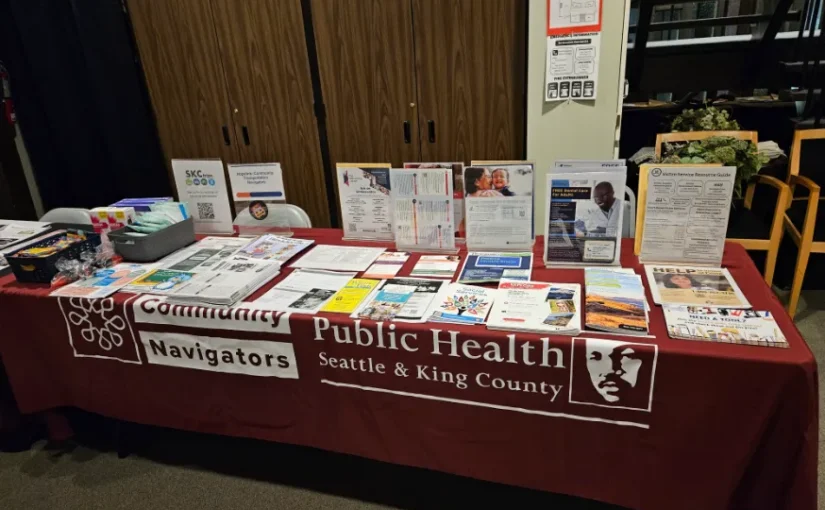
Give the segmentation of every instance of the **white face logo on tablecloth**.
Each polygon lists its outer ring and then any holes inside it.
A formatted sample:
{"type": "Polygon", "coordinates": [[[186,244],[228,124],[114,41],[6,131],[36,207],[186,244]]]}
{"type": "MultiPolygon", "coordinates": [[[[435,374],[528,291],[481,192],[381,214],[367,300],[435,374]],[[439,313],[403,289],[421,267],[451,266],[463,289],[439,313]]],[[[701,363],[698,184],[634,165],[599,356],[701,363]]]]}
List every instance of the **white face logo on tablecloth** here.
{"type": "Polygon", "coordinates": [[[125,315],[126,303],[118,305],[113,298],[94,300],[79,298],[57,298],[65,320],[69,336],[69,340],[76,357],[92,357],[117,360],[124,362],[141,364],[140,356],[134,335],[125,315]]]}
{"type": "Polygon", "coordinates": [[[657,354],[657,346],[653,344],[646,344],[600,339],[575,338],[572,344],[570,390],[569,399],[571,403],[647,411],[651,410],[657,354]]]}

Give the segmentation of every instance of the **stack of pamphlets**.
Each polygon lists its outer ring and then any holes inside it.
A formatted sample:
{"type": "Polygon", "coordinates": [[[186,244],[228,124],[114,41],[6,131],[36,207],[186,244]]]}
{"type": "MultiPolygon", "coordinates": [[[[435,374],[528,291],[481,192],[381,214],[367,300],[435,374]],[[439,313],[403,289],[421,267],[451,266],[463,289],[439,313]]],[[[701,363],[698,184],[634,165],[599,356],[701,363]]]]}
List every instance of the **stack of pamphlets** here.
{"type": "Polygon", "coordinates": [[[510,280],[529,281],[532,267],[533,256],[532,252],[512,253],[469,252],[457,282],[464,283],[495,283],[505,279],[510,280]]]}
{"type": "Polygon", "coordinates": [[[749,310],[695,306],[664,306],[663,308],[669,334],[672,338],[727,343],[731,343],[786,348],[790,346],[770,312],[749,310]]]}
{"type": "Polygon", "coordinates": [[[371,279],[388,279],[394,277],[402,268],[404,264],[408,259],[410,254],[406,252],[383,252],[365,272],[361,277],[371,279]]]}
{"type": "Polygon", "coordinates": [[[323,269],[343,271],[366,271],[386,249],[379,247],[347,246],[331,245],[318,245],[290,265],[294,268],[317,269],[323,269]]]}
{"type": "Polygon", "coordinates": [[[296,313],[315,314],[340,290],[346,286],[357,273],[353,272],[340,272],[321,270],[298,269],[292,272],[274,287],[252,302],[243,304],[245,308],[273,310],[296,313]]]}
{"type": "Polygon", "coordinates": [[[441,280],[414,278],[393,278],[382,282],[377,289],[350,317],[354,319],[368,319],[378,321],[392,321],[423,323],[432,315],[433,307],[439,303],[442,295],[447,286],[448,282],[441,280]]]}
{"type": "Polygon", "coordinates": [[[158,263],[160,268],[176,271],[193,272],[198,272],[212,269],[221,262],[233,256],[242,248],[250,242],[249,239],[229,237],[206,237],[198,242],[169,255],[158,263]]]}
{"type": "Polygon", "coordinates": [[[454,276],[460,262],[460,255],[422,255],[417,262],[411,273],[412,276],[450,278],[454,276]]]}
{"type": "Polygon", "coordinates": [[[59,288],[52,292],[50,296],[75,297],[81,297],[91,299],[103,298],[115,293],[139,277],[154,269],[153,265],[122,263],[111,267],[97,270],[89,277],[59,288]]]}
{"type": "Polygon", "coordinates": [[[133,281],[127,288],[139,292],[169,296],[169,302],[200,305],[231,306],[249,295],[279,274],[280,264],[276,262],[255,260],[237,256],[234,256],[219,263],[210,270],[201,270],[197,272],[166,269],[158,269],[150,272],[133,281]]]}
{"type": "Polygon", "coordinates": [[[314,241],[278,236],[270,234],[265,234],[252,241],[241,249],[237,254],[250,258],[264,260],[273,260],[278,262],[284,264],[296,255],[314,243],[314,241]]]}
{"type": "Polygon", "coordinates": [[[586,268],[585,273],[585,326],[589,329],[619,334],[644,335],[648,334],[648,317],[644,286],[641,277],[630,270],[599,268],[586,268]]]}
{"type": "Polygon", "coordinates": [[[496,290],[475,286],[464,285],[459,283],[451,283],[447,288],[446,293],[435,308],[429,322],[438,322],[464,324],[483,324],[492,306],[496,292],[496,290]]]}
{"type": "Polygon", "coordinates": [[[735,308],[750,308],[751,306],[726,268],[647,265],[645,266],[649,284],[655,304],[668,305],[704,306],[735,308]]]}
{"type": "Polygon", "coordinates": [[[499,285],[498,292],[487,322],[487,328],[493,330],[515,331],[575,335],[581,332],[580,294],[581,286],[577,284],[562,284],[530,281],[524,282],[502,280],[499,285]]]}
{"type": "Polygon", "coordinates": [[[360,305],[375,289],[381,283],[380,280],[357,278],[352,278],[344,287],[337,291],[321,310],[323,312],[352,314],[360,305]]]}

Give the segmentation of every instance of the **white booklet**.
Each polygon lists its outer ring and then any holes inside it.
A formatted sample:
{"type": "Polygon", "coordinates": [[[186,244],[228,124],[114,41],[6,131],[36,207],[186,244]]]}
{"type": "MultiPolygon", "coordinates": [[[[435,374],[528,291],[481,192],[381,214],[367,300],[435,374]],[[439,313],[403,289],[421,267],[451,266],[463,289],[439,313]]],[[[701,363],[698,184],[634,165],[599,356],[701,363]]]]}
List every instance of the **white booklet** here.
{"type": "Polygon", "coordinates": [[[432,315],[433,307],[439,303],[443,293],[446,289],[448,282],[443,280],[416,278],[393,278],[383,281],[374,291],[350,317],[354,319],[393,320],[402,322],[423,323],[432,315]]]}
{"type": "Polygon", "coordinates": [[[171,254],[158,262],[158,267],[175,271],[196,272],[212,270],[218,264],[234,255],[240,249],[249,243],[249,239],[233,237],[205,237],[196,243],[171,254]]]}
{"type": "Polygon", "coordinates": [[[391,172],[392,185],[391,194],[393,217],[393,230],[397,248],[415,250],[455,250],[455,231],[453,205],[453,182],[451,170],[439,168],[429,169],[401,169],[393,168],[391,172]]]}
{"type": "Polygon", "coordinates": [[[273,260],[284,264],[294,256],[301,252],[314,243],[314,241],[280,236],[269,234],[265,234],[252,241],[241,249],[238,254],[249,258],[265,260],[273,260]]]}
{"type": "Polygon", "coordinates": [[[385,252],[385,248],[379,247],[343,246],[333,245],[318,245],[291,265],[292,268],[321,269],[361,272],[367,270],[370,266],[381,254],[385,252]]]}
{"type": "Polygon", "coordinates": [[[492,306],[497,291],[493,289],[456,283],[452,283],[447,287],[446,292],[434,308],[429,322],[438,322],[462,324],[483,324],[492,306]]]}
{"type": "Polygon", "coordinates": [[[723,268],[672,266],[646,265],[645,269],[650,289],[655,303],[663,305],[710,306],[732,308],[751,308],[750,304],[727,269],[723,268]]]}
{"type": "Polygon", "coordinates": [[[499,285],[498,292],[487,322],[487,328],[492,330],[519,331],[575,335],[581,333],[581,286],[577,284],[562,284],[530,281],[526,282],[502,280],[499,285]]]}
{"type": "Polygon", "coordinates": [[[663,309],[669,334],[673,338],[724,343],[730,343],[789,348],[786,338],[769,311],[762,311],[694,306],[664,306],[663,309]]]}
{"type": "Polygon", "coordinates": [[[276,285],[254,301],[244,304],[245,308],[263,309],[297,313],[314,314],[318,312],[336,292],[345,287],[350,280],[356,276],[357,272],[340,272],[321,270],[299,269],[294,271],[276,285]]]}

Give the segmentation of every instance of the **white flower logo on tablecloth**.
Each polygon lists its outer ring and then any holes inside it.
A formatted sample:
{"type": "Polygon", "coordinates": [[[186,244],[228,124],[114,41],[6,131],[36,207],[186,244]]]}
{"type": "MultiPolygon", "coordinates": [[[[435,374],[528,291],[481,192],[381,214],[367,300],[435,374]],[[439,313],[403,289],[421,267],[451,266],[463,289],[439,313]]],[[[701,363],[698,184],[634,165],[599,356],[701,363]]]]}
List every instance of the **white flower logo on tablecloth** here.
{"type": "Polygon", "coordinates": [[[123,345],[123,337],[121,333],[125,331],[127,325],[122,317],[110,314],[114,311],[114,299],[108,298],[97,300],[92,300],[76,298],[71,298],[68,305],[74,309],[68,313],[69,321],[76,326],[81,327],[81,336],[85,341],[97,343],[102,349],[109,351],[115,346],[119,347],[123,345]],[[92,315],[98,315],[103,323],[103,327],[95,327],[91,319],[92,315]]]}
{"type": "Polygon", "coordinates": [[[126,315],[126,308],[131,298],[121,303],[112,297],[100,299],[68,298],[59,297],[58,302],[68,330],[68,339],[76,357],[87,357],[111,359],[129,363],[141,364],[140,355],[135,337],[126,315]]]}

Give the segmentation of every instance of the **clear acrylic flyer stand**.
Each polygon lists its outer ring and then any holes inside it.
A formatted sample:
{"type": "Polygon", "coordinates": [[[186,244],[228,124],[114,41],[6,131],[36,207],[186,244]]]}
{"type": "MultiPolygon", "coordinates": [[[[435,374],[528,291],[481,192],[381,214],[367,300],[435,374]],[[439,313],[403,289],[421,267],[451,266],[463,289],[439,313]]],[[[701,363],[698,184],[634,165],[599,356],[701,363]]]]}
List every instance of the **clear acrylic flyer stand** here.
{"type": "Polygon", "coordinates": [[[535,242],[535,163],[528,161],[472,161],[471,166],[464,169],[463,187],[464,191],[464,213],[466,244],[467,251],[480,252],[532,252],[535,242]],[[520,226],[523,232],[508,239],[507,234],[520,226]]]}

